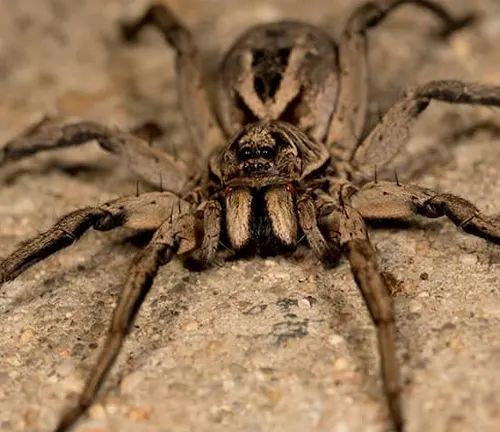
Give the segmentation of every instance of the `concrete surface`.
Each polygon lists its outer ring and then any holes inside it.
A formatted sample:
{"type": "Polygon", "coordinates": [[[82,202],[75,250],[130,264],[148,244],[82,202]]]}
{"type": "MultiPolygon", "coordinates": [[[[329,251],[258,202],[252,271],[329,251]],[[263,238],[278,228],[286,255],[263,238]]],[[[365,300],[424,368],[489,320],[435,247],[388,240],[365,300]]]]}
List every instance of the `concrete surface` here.
{"type": "MultiPolygon", "coordinates": [[[[314,259],[307,257],[300,261],[255,259],[229,263],[202,273],[191,274],[176,262],[161,271],[100,399],[76,428],[79,432],[136,431],[386,431],[388,414],[381,390],[374,329],[345,263],[326,273],[314,259]]],[[[410,432],[500,431],[500,249],[460,233],[447,221],[421,221],[408,229],[379,229],[372,231],[382,267],[395,278],[398,352],[403,369],[405,410],[410,432]]],[[[184,135],[175,103],[172,57],[157,36],[150,34],[135,48],[121,46],[113,26],[118,17],[139,14],[146,1],[3,0],[0,4],[0,142],[4,142],[43,111],[94,119],[125,128],[154,117],[172,133],[162,145],[182,146],[184,135]]],[[[34,267],[16,281],[3,286],[0,293],[0,431],[49,431],[82,383],[101,345],[129,261],[138,247],[126,240],[131,233],[89,233],[78,244],[34,267]]],[[[432,19],[408,6],[371,34],[372,114],[383,111],[405,86],[433,78],[455,78],[500,83],[500,4],[494,0],[444,2],[460,13],[474,8],[483,17],[475,26],[456,35],[449,43],[436,43],[431,36],[436,27],[432,19]]],[[[83,148],[42,155],[0,170],[0,241],[2,257],[71,209],[135,192],[135,179],[91,143],[83,148]]],[[[414,162],[398,173],[401,179],[418,170],[418,183],[463,195],[489,214],[500,213],[500,149],[498,137],[500,113],[497,109],[459,108],[436,104],[422,117],[409,148],[414,162]]],[[[285,17],[299,18],[327,26],[335,35],[356,1],[310,0],[243,1],[215,0],[178,0],[170,2],[197,34],[210,66],[236,35],[253,23],[285,17]]]]}

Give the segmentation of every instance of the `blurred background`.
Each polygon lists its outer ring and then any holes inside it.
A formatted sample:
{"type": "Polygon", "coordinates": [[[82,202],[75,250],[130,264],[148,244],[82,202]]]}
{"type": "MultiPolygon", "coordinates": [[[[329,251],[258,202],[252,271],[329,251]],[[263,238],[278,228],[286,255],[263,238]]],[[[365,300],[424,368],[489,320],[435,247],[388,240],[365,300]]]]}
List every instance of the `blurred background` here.
{"type": "MultiPolygon", "coordinates": [[[[298,263],[278,258],[230,263],[201,274],[190,274],[177,262],[162,271],[106,388],[105,395],[80,425],[79,432],[134,431],[383,431],[387,424],[387,414],[381,390],[373,328],[345,263],[327,274],[312,257],[298,263]]],[[[384,269],[393,276],[398,328],[398,347],[403,369],[408,431],[499,431],[500,304],[498,290],[500,253],[483,242],[460,234],[448,223],[427,221],[409,230],[378,230],[372,234],[384,269]]],[[[125,128],[155,119],[168,133],[154,145],[180,149],[186,145],[186,133],[177,106],[172,53],[155,32],[147,32],[135,46],[126,46],[118,39],[117,21],[140,15],[149,2],[94,0],[1,0],[0,11],[0,145],[44,114],[90,119],[125,128]]],[[[74,390],[78,392],[101,343],[129,261],[137,249],[122,233],[91,233],[65,253],[54,256],[0,291],[0,431],[49,431],[74,390]]],[[[451,78],[500,84],[500,4],[497,0],[442,1],[454,14],[477,13],[477,22],[442,42],[433,37],[439,26],[434,18],[408,4],[370,33],[370,125],[409,87],[427,80],[451,78]]],[[[93,143],[83,147],[44,154],[0,169],[0,254],[5,257],[18,243],[43,230],[67,211],[136,192],[136,179],[93,143]]],[[[498,109],[453,107],[436,104],[423,115],[398,171],[399,177],[465,196],[487,213],[500,214],[500,113],[498,109]]],[[[358,0],[238,0],[172,0],[167,2],[194,32],[209,75],[214,73],[224,51],[240,33],[258,22],[298,18],[323,27],[336,37],[358,0]]]]}

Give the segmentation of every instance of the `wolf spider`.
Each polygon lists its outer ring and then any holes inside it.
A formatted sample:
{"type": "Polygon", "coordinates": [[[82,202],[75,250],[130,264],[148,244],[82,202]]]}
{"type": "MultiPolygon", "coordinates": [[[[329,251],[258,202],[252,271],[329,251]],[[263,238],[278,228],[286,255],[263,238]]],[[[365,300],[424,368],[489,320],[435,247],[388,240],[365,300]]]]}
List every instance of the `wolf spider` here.
{"type": "Polygon", "coordinates": [[[205,88],[200,56],[189,31],[166,6],[152,5],[140,19],[120,25],[124,40],[133,42],[145,26],[156,27],[175,51],[180,105],[192,143],[191,159],[181,161],[150,145],[139,136],[88,121],[59,126],[43,123],[7,143],[1,150],[1,162],[6,163],[45,150],[78,145],[94,140],[105,150],[118,156],[139,176],[162,191],[144,193],[73,211],[59,220],[53,227],[21,246],[0,262],[0,283],[13,280],[33,264],[76,242],[90,227],[103,232],[124,226],[154,232],[151,242],[133,259],[102,350],[75,405],[62,416],[55,432],[67,431],[92,404],[126,337],[160,267],[179,255],[203,267],[211,264],[223,244],[235,254],[250,253],[266,256],[292,251],[303,237],[322,262],[331,267],[345,254],[377,331],[383,385],[394,428],[402,432],[405,423],[401,405],[399,368],[395,351],[392,303],[387,284],[379,269],[365,221],[399,221],[416,214],[431,218],[445,216],[465,232],[500,244],[500,223],[482,214],[473,204],[457,196],[398,182],[372,180],[374,167],[381,172],[406,144],[412,125],[432,100],[454,103],[500,106],[500,87],[456,81],[432,81],[407,91],[385,114],[379,123],[361,140],[367,109],[366,33],[402,4],[411,3],[435,15],[444,25],[443,36],[469,23],[470,17],[455,19],[447,10],[430,0],[377,0],[363,4],[351,13],[338,45],[323,31],[305,23],[288,21],[259,25],[247,31],[231,47],[219,67],[214,113],[205,88]]]}

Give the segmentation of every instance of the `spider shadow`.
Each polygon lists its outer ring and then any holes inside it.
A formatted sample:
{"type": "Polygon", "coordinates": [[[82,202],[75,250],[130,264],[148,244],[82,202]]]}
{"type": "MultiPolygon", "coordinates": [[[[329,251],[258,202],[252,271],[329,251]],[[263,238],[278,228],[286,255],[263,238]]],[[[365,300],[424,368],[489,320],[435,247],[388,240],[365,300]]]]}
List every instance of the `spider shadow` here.
{"type": "MultiPolygon", "coordinates": [[[[380,389],[379,360],[379,353],[376,347],[376,330],[362,296],[349,270],[348,278],[352,278],[344,286],[334,277],[322,280],[318,287],[318,293],[328,308],[327,315],[329,329],[333,332],[340,335],[345,342],[345,347],[339,351],[345,350],[349,357],[353,358],[356,371],[360,373],[361,381],[358,385],[359,390],[375,398],[382,398],[380,389]],[[354,295],[359,296],[360,305],[351,303],[349,298],[354,295]]],[[[389,220],[367,221],[369,229],[392,232],[404,230],[430,232],[441,235],[443,220],[432,220],[417,217],[404,221],[393,221],[389,220]]],[[[401,288],[404,281],[397,278],[391,272],[382,269],[382,274],[388,285],[393,299],[407,297],[401,288]]],[[[341,267],[350,266],[345,258],[341,259],[330,271],[341,273],[341,267]]],[[[397,349],[406,353],[408,349],[405,340],[397,340],[397,349]]],[[[400,338],[396,325],[396,339],[400,338]]]]}
{"type": "Polygon", "coordinates": [[[377,231],[397,232],[404,231],[410,231],[429,232],[439,234],[442,229],[444,220],[443,218],[433,219],[429,219],[416,215],[406,220],[393,220],[389,219],[383,220],[372,220],[366,221],[368,228],[377,231]]]}
{"type": "MultiPolygon", "coordinates": [[[[346,284],[346,289],[340,286],[340,283],[335,280],[332,285],[325,281],[318,287],[318,294],[328,309],[326,313],[327,318],[328,328],[334,333],[340,335],[345,342],[345,348],[335,350],[340,353],[345,349],[347,355],[352,358],[357,370],[361,375],[360,391],[365,391],[374,387],[374,382],[380,378],[377,375],[369,372],[377,369],[377,363],[378,359],[374,355],[373,344],[375,332],[375,325],[367,333],[366,326],[366,317],[369,317],[369,313],[363,303],[361,312],[357,306],[349,302],[349,293],[351,289],[357,290],[355,294],[362,296],[354,285],[354,281],[346,284]],[[360,314],[366,314],[365,318],[360,314]]],[[[337,267],[349,266],[345,259],[341,259],[337,267]]],[[[339,272],[339,268],[329,269],[334,272],[339,272]]],[[[342,383],[335,383],[335,385],[342,385],[342,383]]]]}
{"type": "MultiPolygon", "coordinates": [[[[98,249],[95,253],[87,257],[85,262],[67,266],[55,272],[51,271],[49,276],[39,283],[33,284],[30,290],[25,290],[8,302],[6,306],[6,312],[18,307],[26,305],[34,301],[38,297],[42,298],[47,296],[57,290],[62,289],[74,279],[81,279],[90,274],[100,273],[104,269],[108,269],[113,263],[116,252],[130,255],[130,260],[133,258],[134,254],[148,243],[152,237],[153,232],[149,231],[129,233],[104,233],[107,237],[103,242],[103,246],[98,249]]],[[[61,254],[68,253],[68,249],[57,252],[61,254]]],[[[117,289],[111,293],[117,294],[119,289],[117,283],[117,289]]]]}
{"type": "MultiPolygon", "coordinates": [[[[154,231],[103,233],[108,235],[103,246],[98,248],[97,252],[87,256],[84,262],[65,267],[57,272],[51,271],[49,276],[40,283],[35,283],[29,291],[25,289],[8,303],[2,312],[6,314],[18,307],[28,305],[37,299],[47,297],[76,280],[80,280],[91,275],[95,283],[100,283],[104,272],[109,275],[117,254],[128,256],[118,266],[127,270],[134,255],[151,240],[154,231]]],[[[125,349],[129,354],[126,363],[116,370],[106,382],[103,396],[115,393],[121,380],[130,373],[142,367],[152,351],[163,348],[171,337],[171,333],[180,314],[192,303],[185,289],[180,288],[181,284],[189,285],[189,280],[182,279],[181,283],[177,283],[166,293],[158,293],[150,299],[151,303],[160,303],[155,308],[155,315],[161,310],[161,316],[152,316],[153,334],[160,334],[159,338],[152,340],[147,335],[151,330],[146,330],[146,336],[137,323],[133,324],[134,338],[140,340],[139,346],[130,355],[130,349],[125,349]],[[155,325],[161,319],[161,324],[155,325]]],[[[123,270],[112,271],[108,283],[103,282],[104,290],[87,294],[81,301],[81,307],[85,308],[85,318],[87,323],[106,323],[100,329],[93,325],[85,329],[71,325],[75,330],[71,336],[72,356],[80,362],[79,367],[86,375],[92,364],[88,359],[94,350],[100,350],[96,342],[107,334],[107,327],[111,319],[110,302],[119,296],[123,285],[123,270]],[[98,301],[104,296],[109,298],[107,302],[98,301]]],[[[51,338],[63,340],[68,329],[58,325],[56,332],[51,333],[51,338]]],[[[65,296],[64,291],[58,295],[65,296]]]]}
{"type": "Polygon", "coordinates": [[[50,160],[28,166],[23,165],[19,166],[10,166],[6,173],[2,173],[2,183],[7,186],[11,186],[23,176],[44,177],[54,173],[72,177],[84,181],[109,176],[110,164],[98,163],[91,163],[67,162],[59,160],[50,160]]]}
{"type": "Polygon", "coordinates": [[[480,134],[484,134],[491,138],[496,138],[500,137],[500,125],[492,120],[488,119],[479,121],[471,125],[467,125],[453,131],[450,131],[436,138],[435,142],[439,142],[439,145],[423,149],[411,156],[404,150],[398,158],[401,162],[394,166],[396,171],[404,174],[404,181],[415,180],[420,178],[430,171],[434,167],[447,165],[453,160],[452,155],[453,151],[463,145],[471,145],[470,140],[480,134]]]}
{"type": "MultiPolygon", "coordinates": [[[[375,338],[375,327],[370,319],[369,312],[355,283],[349,268],[349,263],[345,257],[341,257],[335,265],[326,267],[317,260],[309,248],[305,247],[291,257],[297,266],[311,268],[316,282],[316,297],[321,301],[317,304],[322,306],[322,320],[329,328],[324,332],[338,334],[346,342],[341,345],[334,346],[335,356],[346,356],[352,359],[356,371],[360,373],[361,381],[352,385],[359,390],[351,390],[369,393],[375,398],[381,397],[378,382],[380,378],[377,372],[378,353],[373,349],[375,338]],[[343,281],[342,275],[347,272],[347,280],[343,281]],[[355,304],[350,300],[354,297],[358,298],[355,304]]],[[[341,378],[335,381],[333,385],[341,387],[343,383],[341,378]]],[[[400,225],[406,227],[408,223],[400,225]]],[[[395,226],[388,225],[389,229],[395,226]]]]}
{"type": "MultiPolygon", "coordinates": [[[[7,162],[6,167],[2,167],[1,182],[9,186],[13,185],[17,180],[23,176],[43,177],[52,174],[60,174],[88,182],[101,181],[102,177],[110,181],[110,173],[116,174],[116,165],[117,158],[101,149],[101,157],[92,156],[91,160],[79,161],[65,160],[65,151],[70,151],[73,156],[78,152],[83,155],[84,149],[89,146],[91,142],[81,146],[56,149],[38,153],[43,155],[44,159],[36,160],[32,157],[27,157],[17,162],[7,162]],[[61,153],[62,157],[52,156],[61,153]]],[[[154,121],[146,121],[139,124],[128,132],[139,137],[152,145],[159,143],[159,148],[167,153],[177,154],[174,149],[162,140],[170,134],[172,128],[168,125],[163,127],[154,121]]],[[[121,178],[119,183],[124,183],[121,178]]]]}

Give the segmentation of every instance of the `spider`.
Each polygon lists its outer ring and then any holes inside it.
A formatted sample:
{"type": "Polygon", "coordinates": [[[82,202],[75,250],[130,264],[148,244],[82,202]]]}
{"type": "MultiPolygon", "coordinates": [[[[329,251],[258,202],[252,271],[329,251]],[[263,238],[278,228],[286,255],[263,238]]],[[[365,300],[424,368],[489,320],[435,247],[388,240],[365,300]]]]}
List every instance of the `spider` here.
{"type": "Polygon", "coordinates": [[[176,53],[179,100],[192,145],[191,159],[182,161],[150,145],[138,135],[86,121],[59,126],[43,121],[1,148],[0,163],[7,163],[41,151],[79,145],[93,140],[128,164],[131,170],[160,190],[121,198],[93,207],[86,207],[67,214],[46,231],[22,245],[0,262],[0,284],[13,280],[31,266],[77,241],[89,228],[105,231],[126,227],[154,232],[149,243],[137,254],[129,268],[122,294],[114,311],[106,341],[78,399],[78,403],[64,413],[54,431],[61,432],[70,429],[92,404],[123,344],[160,268],[177,256],[202,269],[212,264],[223,247],[236,257],[249,254],[267,256],[292,252],[303,238],[326,267],[334,266],[345,255],[377,331],[383,386],[394,429],[404,431],[399,368],[395,352],[393,311],[388,285],[378,266],[375,251],[370,241],[366,221],[401,221],[415,214],[430,218],[446,217],[465,232],[500,244],[500,222],[482,214],[474,205],[460,197],[413,185],[376,180],[376,170],[382,171],[401,150],[409,138],[411,126],[432,100],[454,103],[500,106],[500,87],[449,80],[432,81],[409,90],[385,114],[379,123],[361,140],[367,111],[367,67],[365,55],[368,29],[376,26],[401,5],[410,2],[435,15],[444,24],[443,37],[468,24],[471,17],[454,18],[447,10],[430,0],[378,0],[365,3],[352,12],[337,44],[321,29],[301,22],[284,21],[260,25],[248,30],[230,47],[219,68],[213,109],[208,98],[199,54],[190,32],[166,5],[152,5],[137,21],[121,23],[123,39],[132,43],[146,26],[156,27],[176,53]]]}

